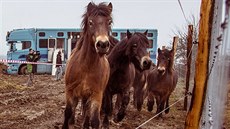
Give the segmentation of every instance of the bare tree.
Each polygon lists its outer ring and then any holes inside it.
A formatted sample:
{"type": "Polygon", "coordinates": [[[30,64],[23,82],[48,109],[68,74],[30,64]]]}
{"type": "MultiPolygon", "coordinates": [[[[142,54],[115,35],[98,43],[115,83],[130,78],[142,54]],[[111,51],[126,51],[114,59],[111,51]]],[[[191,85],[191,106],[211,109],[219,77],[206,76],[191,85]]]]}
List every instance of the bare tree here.
{"type": "MultiPolygon", "coordinates": [[[[187,24],[182,27],[182,29],[181,29],[178,27],[177,26],[175,30],[173,30],[174,35],[177,35],[179,37],[179,41],[177,45],[177,48],[175,56],[175,65],[176,67],[180,67],[180,65],[185,66],[186,66],[187,58],[187,43],[188,29],[188,25],[193,25],[193,38],[192,55],[192,61],[193,59],[191,66],[194,66],[194,60],[196,56],[196,52],[197,46],[196,44],[198,40],[199,24],[198,18],[197,18],[193,15],[191,15],[189,19],[187,24]]],[[[171,48],[172,44],[172,41],[170,41],[170,46],[166,46],[166,48],[171,48]]],[[[184,70],[182,73],[186,72],[185,71],[185,67],[184,70]]],[[[193,67],[191,71],[193,71],[194,68],[193,67]]]]}

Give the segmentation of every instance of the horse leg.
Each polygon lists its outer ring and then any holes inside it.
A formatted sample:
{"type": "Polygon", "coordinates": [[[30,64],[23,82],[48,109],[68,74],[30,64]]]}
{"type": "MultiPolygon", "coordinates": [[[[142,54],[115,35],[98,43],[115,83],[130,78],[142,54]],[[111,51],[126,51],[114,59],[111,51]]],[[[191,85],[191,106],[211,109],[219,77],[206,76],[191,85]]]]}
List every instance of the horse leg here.
{"type": "Polygon", "coordinates": [[[103,92],[99,92],[99,93],[92,95],[90,103],[90,120],[92,129],[99,129],[100,127],[100,112],[102,100],[103,94],[103,92]]]}
{"type": "Polygon", "coordinates": [[[104,93],[103,98],[102,109],[104,113],[103,126],[104,129],[109,129],[109,117],[112,113],[113,108],[112,99],[113,96],[112,95],[107,89],[104,93]]]}
{"type": "Polygon", "coordinates": [[[153,109],[154,103],[154,96],[150,91],[148,94],[148,98],[147,103],[148,110],[150,113],[153,109]]]}
{"type": "Polygon", "coordinates": [[[64,123],[62,127],[62,129],[65,129],[74,128],[74,124],[75,120],[74,121],[75,117],[75,110],[78,103],[78,99],[73,97],[72,99],[69,97],[67,97],[67,101],[65,102],[67,102],[64,114],[64,123]]]}
{"type": "Polygon", "coordinates": [[[169,95],[166,100],[166,105],[165,109],[166,107],[165,113],[168,114],[170,109],[169,106],[169,95]]]}
{"type": "MultiPolygon", "coordinates": [[[[138,111],[141,111],[143,103],[144,103],[144,100],[146,95],[144,94],[146,94],[145,83],[140,83],[141,88],[137,89],[136,93],[137,91],[136,96],[137,94],[136,99],[136,107],[138,111]]],[[[154,102],[154,97],[153,100],[154,102]]]]}
{"type": "Polygon", "coordinates": [[[160,113],[162,110],[162,104],[164,108],[164,103],[162,103],[162,99],[161,96],[156,96],[155,99],[156,97],[157,109],[156,114],[158,114],[158,118],[161,118],[162,117],[162,113],[160,113]]]}
{"type": "Polygon", "coordinates": [[[84,119],[83,128],[85,129],[89,129],[89,114],[88,116],[89,112],[88,114],[89,108],[88,107],[87,98],[83,98],[82,101],[82,106],[83,110],[82,108],[83,112],[84,119]]]}
{"type": "Polygon", "coordinates": [[[119,110],[121,105],[121,99],[122,99],[120,94],[117,94],[117,96],[115,106],[115,112],[116,114],[119,110]]]}
{"type": "Polygon", "coordinates": [[[114,122],[118,123],[119,122],[123,119],[125,115],[125,111],[127,107],[130,100],[130,94],[129,90],[127,90],[123,92],[122,95],[122,99],[121,106],[119,110],[114,119],[114,122]]]}
{"type": "Polygon", "coordinates": [[[137,108],[137,99],[136,101],[137,94],[137,90],[135,86],[133,87],[134,91],[133,96],[133,100],[134,108],[137,108]]]}
{"type": "Polygon", "coordinates": [[[157,109],[157,113],[160,115],[158,116],[162,118],[164,116],[162,114],[164,113],[162,112],[165,108],[165,104],[167,100],[167,96],[158,96],[159,98],[158,97],[159,100],[158,105],[159,105],[157,109]]]}

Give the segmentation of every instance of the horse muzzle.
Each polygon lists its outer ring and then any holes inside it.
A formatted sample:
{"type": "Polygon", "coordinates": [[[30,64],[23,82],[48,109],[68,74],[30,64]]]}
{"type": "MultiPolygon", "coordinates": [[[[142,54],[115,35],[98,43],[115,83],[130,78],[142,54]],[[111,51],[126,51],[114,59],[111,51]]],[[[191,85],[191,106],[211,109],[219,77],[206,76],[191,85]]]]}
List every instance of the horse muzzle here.
{"type": "Polygon", "coordinates": [[[95,44],[96,48],[96,51],[100,54],[105,54],[109,51],[109,47],[110,47],[109,41],[100,41],[96,42],[96,46],[95,44]]]}
{"type": "Polygon", "coordinates": [[[163,75],[164,74],[166,69],[164,68],[166,67],[158,67],[157,69],[159,73],[163,75]]]}
{"type": "Polygon", "coordinates": [[[145,70],[149,69],[151,65],[152,62],[150,58],[143,58],[141,62],[142,69],[145,70]]]}

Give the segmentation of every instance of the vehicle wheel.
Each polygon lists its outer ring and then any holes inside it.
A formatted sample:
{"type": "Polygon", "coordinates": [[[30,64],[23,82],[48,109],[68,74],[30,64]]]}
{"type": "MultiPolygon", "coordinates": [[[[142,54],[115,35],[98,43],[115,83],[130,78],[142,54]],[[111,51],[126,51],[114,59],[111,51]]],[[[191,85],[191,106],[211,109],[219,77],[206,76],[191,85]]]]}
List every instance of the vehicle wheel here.
{"type": "Polygon", "coordinates": [[[24,65],[20,68],[20,70],[19,74],[22,75],[26,75],[27,73],[27,67],[28,66],[24,65]]]}

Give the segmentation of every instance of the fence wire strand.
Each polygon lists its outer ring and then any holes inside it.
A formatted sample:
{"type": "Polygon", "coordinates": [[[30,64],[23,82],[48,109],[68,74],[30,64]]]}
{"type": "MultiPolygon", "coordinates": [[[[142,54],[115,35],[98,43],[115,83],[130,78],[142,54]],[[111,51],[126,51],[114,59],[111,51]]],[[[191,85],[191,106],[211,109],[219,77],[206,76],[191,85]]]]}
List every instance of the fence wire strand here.
{"type": "Polygon", "coordinates": [[[138,129],[143,126],[149,122],[153,119],[157,117],[158,115],[162,113],[166,110],[173,106],[182,100],[186,97],[190,95],[189,92],[188,94],[180,98],[175,102],[168,107],[163,110],[149,119],[134,129],[138,129]]]}

